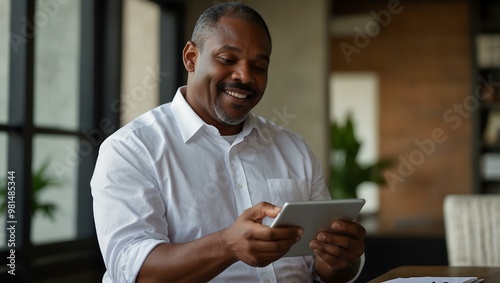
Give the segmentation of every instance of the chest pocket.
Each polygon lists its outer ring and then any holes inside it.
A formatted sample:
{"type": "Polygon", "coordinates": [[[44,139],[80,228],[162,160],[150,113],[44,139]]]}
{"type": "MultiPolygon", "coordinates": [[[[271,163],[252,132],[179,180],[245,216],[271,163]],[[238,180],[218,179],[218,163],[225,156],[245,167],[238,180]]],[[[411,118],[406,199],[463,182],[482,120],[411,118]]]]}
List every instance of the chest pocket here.
{"type": "Polygon", "coordinates": [[[290,201],[302,201],[309,200],[309,194],[307,186],[305,181],[297,179],[268,179],[268,184],[272,200],[272,204],[279,206],[283,206],[285,202],[290,201]]]}

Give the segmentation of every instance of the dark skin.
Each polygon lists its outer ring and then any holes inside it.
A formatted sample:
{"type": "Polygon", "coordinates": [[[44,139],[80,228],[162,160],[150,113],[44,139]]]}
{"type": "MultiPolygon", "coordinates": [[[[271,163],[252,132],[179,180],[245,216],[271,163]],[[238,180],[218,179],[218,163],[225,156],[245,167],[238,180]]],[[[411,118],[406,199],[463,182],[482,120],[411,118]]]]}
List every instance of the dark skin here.
{"type": "Polygon", "coordinates": [[[235,120],[242,119],[254,108],[263,96],[267,83],[267,74],[271,51],[271,45],[261,27],[230,18],[221,18],[215,32],[201,47],[192,42],[186,44],[183,54],[184,64],[188,72],[187,92],[185,96],[188,103],[199,116],[208,124],[215,126],[222,135],[231,135],[239,133],[242,128],[242,123],[232,125],[222,122],[213,110],[215,104],[219,104],[226,114],[235,120]],[[228,92],[237,93],[246,97],[242,99],[228,94],[228,92]],[[240,23],[244,23],[248,28],[242,27],[240,23]],[[252,36],[256,34],[261,36],[252,36]]]}
{"type": "MultiPolygon", "coordinates": [[[[264,29],[258,25],[236,19],[223,17],[218,22],[215,30],[201,47],[192,42],[188,42],[183,51],[183,61],[188,74],[187,89],[185,95],[186,100],[195,112],[208,124],[215,126],[222,135],[234,135],[241,131],[244,118],[263,96],[267,83],[267,75],[271,52],[271,45],[264,29]]],[[[299,239],[303,231],[300,227],[271,228],[261,224],[265,217],[276,217],[281,208],[268,203],[260,203],[248,209],[238,217],[232,225],[225,229],[187,243],[168,243],[158,245],[147,257],[137,277],[137,282],[205,282],[213,278],[237,261],[242,261],[251,266],[263,267],[281,258],[299,239]]],[[[346,282],[354,276],[359,265],[359,257],[364,253],[364,243],[365,229],[357,223],[337,221],[331,224],[334,232],[322,232],[309,243],[315,254],[315,271],[325,282],[346,282]]]]}
{"type": "Polygon", "coordinates": [[[247,210],[228,228],[187,243],[178,244],[174,243],[162,244],[153,249],[146,259],[140,271],[136,282],[207,282],[237,261],[242,261],[252,266],[262,267],[282,257],[293,244],[297,242],[301,229],[296,227],[290,228],[270,228],[261,224],[262,219],[266,217],[276,217],[280,209],[268,203],[260,203],[247,210]]]}

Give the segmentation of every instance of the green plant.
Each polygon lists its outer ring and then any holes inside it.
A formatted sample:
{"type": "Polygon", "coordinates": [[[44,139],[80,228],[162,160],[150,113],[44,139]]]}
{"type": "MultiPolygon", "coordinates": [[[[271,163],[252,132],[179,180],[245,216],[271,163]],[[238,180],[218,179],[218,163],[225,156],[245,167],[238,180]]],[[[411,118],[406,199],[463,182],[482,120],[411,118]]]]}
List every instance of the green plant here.
{"type": "Polygon", "coordinates": [[[384,184],[385,180],[382,173],[383,169],[389,167],[393,162],[389,159],[383,159],[371,164],[360,165],[357,159],[361,144],[355,133],[355,126],[349,114],[344,125],[335,122],[331,124],[331,145],[332,151],[331,156],[330,179],[329,186],[330,192],[333,198],[357,198],[356,188],[363,182],[373,182],[379,184],[384,184]]]}
{"type": "MultiPolygon", "coordinates": [[[[54,214],[58,207],[55,203],[51,202],[45,202],[41,200],[41,196],[42,192],[52,188],[56,188],[62,184],[55,178],[48,175],[46,171],[50,163],[49,161],[45,161],[33,174],[32,179],[32,210],[31,212],[33,217],[39,213],[53,220],[54,220],[54,214]]],[[[0,188],[0,215],[6,213],[7,199],[7,179],[3,179],[1,183],[2,185],[0,188]]]]}

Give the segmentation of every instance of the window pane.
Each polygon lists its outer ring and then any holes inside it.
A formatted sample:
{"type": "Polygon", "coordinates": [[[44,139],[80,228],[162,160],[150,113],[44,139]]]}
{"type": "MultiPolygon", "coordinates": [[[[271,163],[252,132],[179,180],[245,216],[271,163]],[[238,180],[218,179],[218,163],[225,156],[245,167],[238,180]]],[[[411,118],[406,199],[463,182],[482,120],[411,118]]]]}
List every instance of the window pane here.
{"type": "Polygon", "coordinates": [[[36,38],[35,45],[35,82],[34,86],[35,104],[35,124],[38,126],[63,128],[73,130],[78,130],[79,104],[79,67],[80,45],[80,1],[61,1],[47,1],[37,0],[34,21],[36,38]]]}
{"type": "Polygon", "coordinates": [[[74,137],[66,137],[46,135],[37,135],[34,140],[34,147],[33,176],[37,175],[46,166],[40,179],[50,180],[50,185],[41,188],[33,196],[36,203],[35,214],[33,217],[31,238],[34,244],[36,244],[73,239],[76,237],[76,217],[77,205],[76,201],[77,185],[77,174],[79,161],[78,148],[78,138],[74,137]],[[43,206],[54,206],[54,208],[48,216],[43,210],[43,206]]]}
{"type": "Polygon", "coordinates": [[[10,0],[0,0],[0,124],[4,124],[7,122],[8,112],[8,83],[9,78],[8,74],[9,64],[9,54],[10,50],[9,46],[10,30],[10,0]]]}
{"type": "MultiPolygon", "coordinates": [[[[4,187],[1,189],[5,189],[6,184],[7,170],[8,170],[7,165],[7,134],[3,132],[0,132],[0,186],[4,187]]],[[[0,250],[6,248],[6,222],[5,211],[1,211],[0,214],[0,250]]],[[[5,199],[0,202],[2,203],[5,201],[6,197],[5,195],[5,199]]]]}

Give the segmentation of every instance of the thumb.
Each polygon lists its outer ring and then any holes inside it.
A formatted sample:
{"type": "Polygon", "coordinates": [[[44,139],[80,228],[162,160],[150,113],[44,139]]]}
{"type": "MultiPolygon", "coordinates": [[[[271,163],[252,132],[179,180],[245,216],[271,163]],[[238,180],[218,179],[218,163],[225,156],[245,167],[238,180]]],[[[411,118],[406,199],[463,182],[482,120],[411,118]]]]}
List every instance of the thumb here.
{"type": "Polygon", "coordinates": [[[266,202],[262,202],[246,210],[245,213],[248,218],[254,221],[259,221],[267,217],[275,218],[279,213],[281,211],[281,207],[276,206],[272,204],[266,202]]]}

